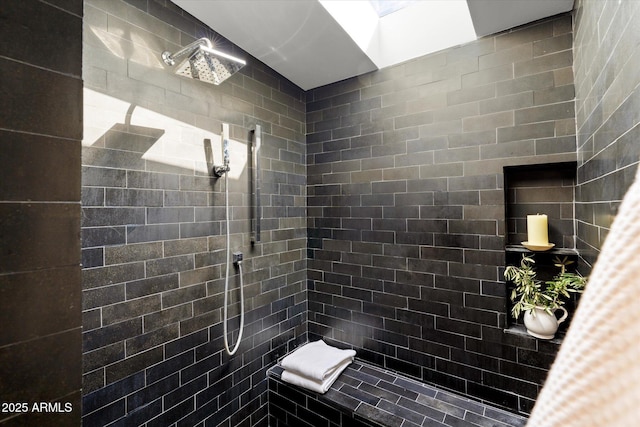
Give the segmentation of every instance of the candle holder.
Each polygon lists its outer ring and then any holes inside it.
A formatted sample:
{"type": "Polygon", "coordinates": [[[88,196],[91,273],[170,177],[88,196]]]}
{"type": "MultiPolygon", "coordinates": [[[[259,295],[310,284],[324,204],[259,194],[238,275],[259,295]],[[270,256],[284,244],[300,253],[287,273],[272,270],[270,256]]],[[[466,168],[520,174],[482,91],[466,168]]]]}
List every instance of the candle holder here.
{"type": "Polygon", "coordinates": [[[529,241],[524,241],[520,243],[526,248],[532,251],[547,251],[551,249],[556,245],[552,243],[550,243],[546,244],[548,245],[534,244],[527,242],[529,241]]]}

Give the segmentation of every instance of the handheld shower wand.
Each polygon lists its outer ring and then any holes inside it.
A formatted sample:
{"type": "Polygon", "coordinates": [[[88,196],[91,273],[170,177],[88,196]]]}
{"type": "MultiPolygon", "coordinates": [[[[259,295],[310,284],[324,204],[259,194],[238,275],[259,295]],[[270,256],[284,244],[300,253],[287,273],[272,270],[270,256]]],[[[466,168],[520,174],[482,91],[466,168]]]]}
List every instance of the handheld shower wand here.
{"type": "Polygon", "coordinates": [[[226,173],[230,171],[229,160],[229,152],[228,129],[228,124],[223,124],[222,141],[223,161],[223,165],[217,165],[213,167],[213,172],[215,176],[219,178],[226,174],[226,173]],[[226,127],[226,132],[224,131],[226,127]]]}
{"type": "Polygon", "coordinates": [[[222,140],[223,162],[223,166],[214,166],[213,172],[218,178],[225,174],[225,196],[226,218],[226,244],[227,248],[224,298],[223,321],[224,344],[227,354],[231,356],[237,352],[242,338],[244,323],[244,300],[242,270],[242,254],[238,253],[234,254],[234,264],[238,267],[240,279],[240,321],[238,338],[234,347],[230,349],[228,338],[228,306],[229,284],[230,256],[231,249],[230,244],[229,203],[229,184],[228,173],[230,169],[229,162],[229,125],[225,123],[222,126],[222,140]]]}

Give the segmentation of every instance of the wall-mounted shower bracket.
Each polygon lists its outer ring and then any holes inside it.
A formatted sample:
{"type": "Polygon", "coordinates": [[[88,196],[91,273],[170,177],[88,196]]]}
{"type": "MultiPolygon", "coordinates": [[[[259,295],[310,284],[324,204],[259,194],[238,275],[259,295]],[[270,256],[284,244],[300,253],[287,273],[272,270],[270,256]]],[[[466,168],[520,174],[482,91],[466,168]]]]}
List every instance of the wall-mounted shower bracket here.
{"type": "Polygon", "coordinates": [[[222,177],[226,173],[230,171],[230,167],[227,165],[217,165],[213,167],[213,174],[218,178],[222,177]]]}
{"type": "Polygon", "coordinates": [[[251,242],[255,244],[261,240],[261,217],[260,194],[261,189],[260,176],[260,153],[262,136],[261,125],[256,124],[253,132],[253,137],[251,147],[251,157],[252,157],[250,170],[251,176],[252,207],[251,212],[251,242]]]}
{"type": "Polygon", "coordinates": [[[161,57],[165,64],[170,65],[168,66],[173,66],[175,65],[175,61],[172,54],[168,51],[164,51],[161,55],[161,57]]]}

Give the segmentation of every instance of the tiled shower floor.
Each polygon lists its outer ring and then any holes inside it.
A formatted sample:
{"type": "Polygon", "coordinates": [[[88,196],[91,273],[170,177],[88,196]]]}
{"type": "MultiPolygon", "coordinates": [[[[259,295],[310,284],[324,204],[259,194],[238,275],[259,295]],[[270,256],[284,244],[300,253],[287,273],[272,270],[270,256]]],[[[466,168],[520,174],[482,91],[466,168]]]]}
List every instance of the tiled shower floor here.
{"type": "MultiPolygon", "coordinates": [[[[422,426],[515,427],[523,427],[528,420],[524,417],[510,413],[413,380],[356,359],[341,375],[329,391],[319,398],[323,401],[336,404],[353,412],[363,418],[373,421],[378,425],[404,427],[422,426]]],[[[282,369],[279,365],[270,369],[270,375],[279,379],[282,369]]]]}

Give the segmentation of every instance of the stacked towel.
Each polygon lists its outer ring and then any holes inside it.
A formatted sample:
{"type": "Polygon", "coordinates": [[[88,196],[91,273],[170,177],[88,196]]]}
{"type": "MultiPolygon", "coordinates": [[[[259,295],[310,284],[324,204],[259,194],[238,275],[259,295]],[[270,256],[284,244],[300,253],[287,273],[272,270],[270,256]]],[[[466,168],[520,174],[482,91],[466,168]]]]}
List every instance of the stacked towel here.
{"type": "Polygon", "coordinates": [[[297,349],[281,361],[281,365],[284,369],[281,377],[283,381],[321,393],[325,393],[342,372],[354,359],[356,352],[353,350],[343,350],[328,345],[321,340],[309,343],[297,349]]]}

